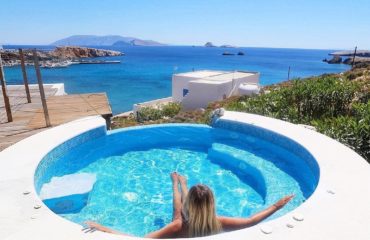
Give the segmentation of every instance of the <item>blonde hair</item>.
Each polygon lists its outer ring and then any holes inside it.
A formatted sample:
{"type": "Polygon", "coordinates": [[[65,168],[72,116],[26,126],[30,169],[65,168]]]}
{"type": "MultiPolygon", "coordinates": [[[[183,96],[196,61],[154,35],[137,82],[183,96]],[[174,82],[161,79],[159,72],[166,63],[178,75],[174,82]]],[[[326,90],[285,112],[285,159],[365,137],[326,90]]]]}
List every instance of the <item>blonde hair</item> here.
{"type": "Polygon", "coordinates": [[[188,229],[188,233],[189,237],[199,237],[211,235],[219,233],[221,230],[221,225],[217,218],[215,208],[215,203],[214,196],[212,190],[208,187],[204,185],[199,184],[192,187],[189,191],[185,200],[183,210],[183,216],[188,229]]]}

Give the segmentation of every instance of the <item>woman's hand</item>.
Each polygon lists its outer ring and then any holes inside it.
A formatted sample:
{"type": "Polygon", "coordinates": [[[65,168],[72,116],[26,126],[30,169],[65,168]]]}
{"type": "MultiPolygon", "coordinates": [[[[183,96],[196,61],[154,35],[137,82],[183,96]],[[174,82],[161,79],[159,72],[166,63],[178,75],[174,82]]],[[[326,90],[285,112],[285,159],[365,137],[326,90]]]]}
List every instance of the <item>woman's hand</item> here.
{"type": "Polygon", "coordinates": [[[290,196],[286,196],[281,199],[274,204],[273,206],[274,206],[278,209],[280,209],[284,207],[295,195],[288,195],[290,196]]]}

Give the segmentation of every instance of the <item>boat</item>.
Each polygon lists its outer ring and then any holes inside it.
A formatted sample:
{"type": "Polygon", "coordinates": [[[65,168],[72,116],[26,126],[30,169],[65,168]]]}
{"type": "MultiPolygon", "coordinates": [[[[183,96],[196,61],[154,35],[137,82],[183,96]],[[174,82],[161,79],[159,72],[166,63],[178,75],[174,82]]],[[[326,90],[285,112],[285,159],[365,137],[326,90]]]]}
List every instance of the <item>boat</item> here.
{"type": "Polygon", "coordinates": [[[236,54],[239,56],[244,56],[246,54],[244,52],[240,51],[236,54]]]}
{"type": "Polygon", "coordinates": [[[236,54],[228,52],[225,52],[221,55],[228,56],[233,56],[236,54]]]}

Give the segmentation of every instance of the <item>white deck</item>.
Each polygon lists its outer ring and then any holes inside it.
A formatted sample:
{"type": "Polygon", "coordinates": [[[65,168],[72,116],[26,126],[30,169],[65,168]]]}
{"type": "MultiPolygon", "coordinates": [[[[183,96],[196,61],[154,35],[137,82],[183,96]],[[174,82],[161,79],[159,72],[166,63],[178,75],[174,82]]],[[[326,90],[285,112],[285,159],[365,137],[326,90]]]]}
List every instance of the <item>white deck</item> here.
{"type": "MultiPolygon", "coordinates": [[[[310,152],[317,159],[320,169],[320,180],[317,188],[311,197],[299,207],[283,216],[273,220],[250,228],[209,237],[202,239],[248,239],[263,240],[270,239],[299,240],[324,239],[346,240],[351,239],[368,240],[370,235],[369,223],[370,219],[370,166],[364,159],[347,147],[327,137],[309,129],[282,121],[251,114],[231,112],[226,112],[222,119],[235,121],[253,125],[273,131],[286,136],[298,142],[310,152]],[[261,228],[271,227],[272,232],[268,234],[262,233],[261,228]],[[293,220],[293,216],[303,216],[304,220],[300,221],[293,220]],[[291,224],[295,228],[288,228],[286,224],[291,224]]],[[[59,126],[40,133],[21,141],[0,153],[0,193],[0,240],[22,240],[35,239],[39,240],[92,239],[136,239],[132,237],[120,236],[98,232],[88,233],[81,231],[82,227],[58,216],[49,210],[42,202],[35,192],[33,179],[35,170],[42,157],[56,146],[69,139],[82,133],[98,127],[104,126],[105,120],[99,117],[90,117],[59,126]],[[41,209],[34,209],[35,205],[41,205],[41,209]],[[31,191],[26,195],[22,194],[26,191],[31,191]]]]}

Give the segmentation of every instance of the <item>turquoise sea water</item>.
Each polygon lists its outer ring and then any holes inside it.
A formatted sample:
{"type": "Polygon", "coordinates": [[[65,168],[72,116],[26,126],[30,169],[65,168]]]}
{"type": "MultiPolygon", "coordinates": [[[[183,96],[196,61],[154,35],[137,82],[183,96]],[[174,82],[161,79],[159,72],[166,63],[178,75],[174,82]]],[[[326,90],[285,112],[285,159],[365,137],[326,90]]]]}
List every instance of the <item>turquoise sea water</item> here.
{"type": "MultiPolygon", "coordinates": [[[[248,48],[228,49],[216,48],[168,46],[169,47],[103,47],[124,52],[125,56],[108,58],[112,60],[121,60],[121,64],[101,65],[74,65],[67,68],[53,69],[42,69],[42,75],[45,83],[64,83],[66,91],[71,94],[76,93],[103,92],[107,93],[114,113],[118,113],[131,110],[134,103],[146,101],[171,96],[171,78],[173,73],[185,72],[195,70],[207,69],[222,70],[236,70],[257,71],[261,73],[261,84],[265,85],[280,82],[286,80],[289,66],[291,67],[291,78],[298,77],[304,77],[328,73],[342,72],[349,68],[345,65],[332,65],[322,62],[332,50],[277,49],[271,48],[248,48]],[[246,56],[221,56],[224,51],[234,52],[243,51],[246,56]]],[[[22,79],[20,67],[5,68],[6,77],[8,84],[22,84],[22,79]]],[[[28,74],[32,83],[36,82],[35,73],[33,67],[28,67],[28,74]]],[[[51,49],[50,45],[38,48],[51,49]]],[[[4,46],[8,48],[15,48],[19,46],[4,46]]]]}
{"type": "Polygon", "coordinates": [[[316,188],[318,177],[307,164],[306,160],[285,149],[259,138],[231,131],[200,125],[188,125],[166,125],[127,129],[112,132],[106,136],[91,140],[64,153],[58,158],[45,158],[36,173],[35,183],[38,193],[50,195],[44,202],[49,208],[63,217],[77,223],[82,224],[86,221],[94,221],[125,233],[141,236],[158,229],[172,221],[172,191],[170,173],[176,171],[187,177],[189,187],[198,183],[206,184],[213,190],[216,198],[217,215],[240,217],[247,217],[271,205],[284,196],[295,193],[294,199],[281,210],[270,218],[276,218],[294,209],[307,199],[316,188]],[[65,186],[60,188],[61,191],[78,187],[79,182],[71,180],[81,174],[86,174],[96,177],[92,190],[86,194],[71,193],[67,196],[52,198],[53,194],[59,195],[54,179],[58,178],[65,186]]]}

